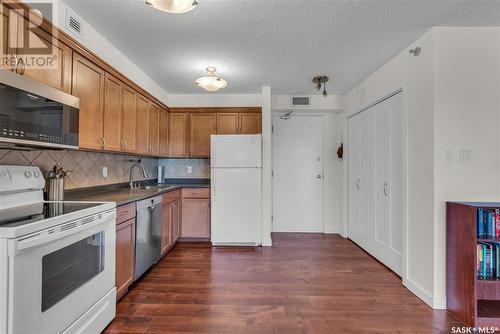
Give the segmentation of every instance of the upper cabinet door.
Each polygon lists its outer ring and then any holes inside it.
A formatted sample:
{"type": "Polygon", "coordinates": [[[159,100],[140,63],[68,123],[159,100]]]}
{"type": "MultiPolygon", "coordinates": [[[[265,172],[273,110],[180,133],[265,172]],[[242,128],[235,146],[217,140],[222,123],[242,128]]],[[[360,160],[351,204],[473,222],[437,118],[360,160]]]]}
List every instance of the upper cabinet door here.
{"type": "Polygon", "coordinates": [[[216,118],[216,133],[222,135],[226,134],[230,135],[239,133],[238,132],[238,113],[217,113],[216,118]]]}
{"type": "Polygon", "coordinates": [[[121,136],[121,124],[122,102],[122,82],[106,72],[105,77],[104,121],[103,125],[104,147],[106,150],[119,151],[125,146],[122,141],[121,136]]]}
{"type": "Polygon", "coordinates": [[[149,102],[146,98],[141,95],[137,94],[136,105],[136,119],[135,123],[136,129],[136,152],[142,154],[148,154],[149,149],[148,144],[148,126],[149,102]]]}
{"type": "Polygon", "coordinates": [[[18,18],[18,32],[17,36],[18,52],[19,57],[16,72],[32,79],[68,93],[71,91],[71,73],[72,49],[63,43],[59,41],[26,19],[18,18]],[[33,64],[26,64],[24,59],[28,60],[34,49],[41,49],[39,53],[44,55],[42,59],[46,59],[41,68],[33,64]],[[45,56],[44,52],[48,52],[45,56]]]}
{"type": "Polygon", "coordinates": [[[172,157],[184,157],[188,156],[188,131],[189,113],[170,113],[169,128],[168,136],[169,156],[172,157]]]}
{"type": "Polygon", "coordinates": [[[149,118],[148,135],[149,155],[159,156],[159,121],[160,107],[154,103],[150,103],[149,108],[149,118]]]}
{"type": "Polygon", "coordinates": [[[169,119],[169,115],[168,110],[162,108],[160,111],[159,132],[159,155],[162,156],[168,156],[168,135],[169,119]]]}
{"type": "Polygon", "coordinates": [[[136,108],[137,92],[128,86],[124,85],[122,87],[122,101],[121,128],[121,136],[122,142],[124,146],[124,150],[130,152],[135,152],[136,148],[136,108]]]}
{"type": "Polygon", "coordinates": [[[210,157],[210,136],[215,133],[215,113],[191,113],[190,118],[190,156],[195,157],[210,157]]]}
{"type": "MultiPolygon", "coordinates": [[[[19,16],[2,5],[0,5],[2,10],[0,14],[0,50],[2,59],[10,60],[12,56],[16,55],[10,52],[16,48],[17,48],[17,40],[18,20],[23,20],[19,16]]],[[[8,61],[7,63],[3,61],[0,62],[0,68],[8,69],[13,71],[15,68],[15,58],[13,62],[8,61]]]]}
{"type": "Polygon", "coordinates": [[[73,53],[72,95],[76,96],[80,98],[79,126],[79,143],[81,148],[96,149],[102,149],[104,145],[103,136],[104,91],[105,73],[103,70],[83,57],[76,53],[73,53]]]}
{"type": "Polygon", "coordinates": [[[261,113],[240,113],[239,116],[239,133],[242,134],[260,134],[261,132],[261,113]]]}

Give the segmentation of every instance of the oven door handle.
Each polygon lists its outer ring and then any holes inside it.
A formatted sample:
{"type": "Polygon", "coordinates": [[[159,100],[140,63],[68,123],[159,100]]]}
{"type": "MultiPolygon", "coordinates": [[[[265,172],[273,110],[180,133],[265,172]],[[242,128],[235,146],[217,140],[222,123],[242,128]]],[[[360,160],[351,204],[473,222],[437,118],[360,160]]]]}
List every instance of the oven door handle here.
{"type": "Polygon", "coordinates": [[[116,210],[111,210],[105,212],[86,217],[40,231],[19,238],[10,243],[9,251],[9,255],[16,255],[34,247],[38,247],[45,244],[58,240],[91,228],[101,224],[105,221],[112,219],[114,223],[116,216],[116,210]]]}

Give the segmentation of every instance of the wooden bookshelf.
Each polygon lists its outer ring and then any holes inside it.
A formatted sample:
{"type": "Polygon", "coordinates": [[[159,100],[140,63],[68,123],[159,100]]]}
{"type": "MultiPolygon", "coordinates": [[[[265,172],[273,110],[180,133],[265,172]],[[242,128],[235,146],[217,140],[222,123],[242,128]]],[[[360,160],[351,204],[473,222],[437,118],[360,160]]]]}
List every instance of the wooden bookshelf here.
{"type": "Polygon", "coordinates": [[[477,212],[479,208],[488,209],[500,209],[500,203],[447,202],[447,279],[447,309],[459,319],[469,326],[476,327],[500,327],[500,279],[484,279],[477,277],[477,242],[500,243],[500,238],[477,238],[477,212]]]}

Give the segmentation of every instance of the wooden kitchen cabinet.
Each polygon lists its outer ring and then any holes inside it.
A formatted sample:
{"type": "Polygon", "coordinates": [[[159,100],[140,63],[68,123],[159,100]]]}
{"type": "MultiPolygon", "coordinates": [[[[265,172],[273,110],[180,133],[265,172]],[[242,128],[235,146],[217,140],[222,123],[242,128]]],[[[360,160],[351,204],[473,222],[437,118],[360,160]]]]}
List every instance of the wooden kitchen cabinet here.
{"type": "Polygon", "coordinates": [[[150,102],[148,112],[148,137],[149,155],[159,156],[159,125],[160,107],[155,104],[150,102]]]}
{"type": "MultiPolygon", "coordinates": [[[[2,10],[0,14],[0,45],[0,49],[2,60],[0,63],[0,68],[9,69],[9,70],[14,69],[9,62],[4,62],[3,59],[9,60],[10,58],[9,47],[15,47],[17,43],[17,21],[11,22],[10,19],[9,12],[2,4],[2,10]]],[[[15,20],[17,20],[15,17],[14,15],[15,20]]]]}
{"type": "Polygon", "coordinates": [[[181,230],[181,238],[184,240],[199,241],[208,241],[210,238],[210,188],[184,188],[182,191],[182,207],[181,230]]]}
{"type": "Polygon", "coordinates": [[[162,108],[160,109],[159,122],[159,155],[164,157],[168,156],[168,137],[169,119],[169,115],[168,110],[162,108]]]}
{"type": "Polygon", "coordinates": [[[136,116],[137,94],[135,90],[130,87],[126,85],[122,85],[122,102],[121,129],[121,136],[123,148],[122,150],[129,152],[136,152],[136,116]]]}
{"type": "Polygon", "coordinates": [[[26,19],[19,18],[17,21],[18,25],[17,34],[18,55],[20,56],[16,72],[36,81],[41,82],[65,92],[70,93],[71,87],[72,49],[62,42],[55,39],[48,33],[32,24],[26,19]],[[23,55],[30,56],[33,48],[40,48],[39,54],[44,56],[47,62],[47,68],[31,68],[25,64],[22,57],[23,55]],[[48,63],[51,61],[52,65],[48,63]]]}
{"type": "Polygon", "coordinates": [[[168,142],[168,155],[171,157],[185,157],[189,156],[188,135],[189,113],[170,113],[169,121],[168,142]]]}
{"type": "Polygon", "coordinates": [[[122,142],[121,132],[122,124],[121,120],[122,116],[122,82],[106,72],[105,74],[104,110],[103,130],[104,144],[104,149],[112,151],[120,151],[125,146],[122,142]]]}
{"type": "Polygon", "coordinates": [[[105,71],[77,53],[73,53],[72,95],[80,98],[79,127],[79,145],[81,148],[94,149],[100,149],[104,148],[103,131],[104,95],[105,71]]]}
{"type": "Polygon", "coordinates": [[[163,196],[163,216],[162,227],[161,250],[161,254],[163,255],[168,252],[177,241],[179,237],[180,211],[181,192],[178,190],[166,193],[163,196]]]}
{"type": "Polygon", "coordinates": [[[117,299],[119,299],[127,290],[130,285],[134,282],[135,262],[135,203],[117,207],[116,230],[116,244],[115,283],[117,291],[117,299]]]}
{"type": "Polygon", "coordinates": [[[223,135],[229,135],[238,134],[238,125],[239,113],[217,113],[216,118],[216,133],[223,135]]]}
{"type": "Polygon", "coordinates": [[[136,106],[136,119],[135,123],[136,129],[136,152],[140,154],[148,154],[149,149],[148,142],[148,128],[147,124],[149,124],[148,118],[149,110],[149,101],[143,96],[137,93],[136,106]]]}
{"type": "Polygon", "coordinates": [[[262,130],[261,129],[261,117],[262,119],[261,113],[240,113],[239,116],[239,126],[238,126],[240,135],[241,134],[260,134],[262,130]]]}
{"type": "Polygon", "coordinates": [[[177,242],[180,236],[181,212],[181,200],[180,196],[173,202],[172,203],[172,218],[173,216],[172,223],[172,239],[174,243],[177,242]]]}
{"type": "Polygon", "coordinates": [[[216,122],[215,113],[192,113],[190,116],[190,129],[189,133],[190,155],[192,157],[210,157],[210,135],[215,134],[216,122]]]}
{"type": "Polygon", "coordinates": [[[161,255],[163,255],[167,252],[170,247],[172,243],[172,223],[173,219],[172,214],[172,202],[166,202],[165,197],[167,196],[163,196],[162,218],[161,251],[161,255]]]}
{"type": "Polygon", "coordinates": [[[134,218],[116,226],[116,261],[115,270],[116,272],[115,281],[117,292],[117,298],[120,298],[127,290],[130,285],[134,280],[135,258],[135,218],[134,218]]]}

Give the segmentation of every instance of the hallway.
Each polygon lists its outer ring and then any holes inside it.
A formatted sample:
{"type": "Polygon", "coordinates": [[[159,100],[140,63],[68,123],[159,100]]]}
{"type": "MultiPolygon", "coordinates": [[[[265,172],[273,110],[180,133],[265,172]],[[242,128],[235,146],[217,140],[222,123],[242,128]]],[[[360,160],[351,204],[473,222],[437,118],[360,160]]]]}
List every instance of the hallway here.
{"type": "Polygon", "coordinates": [[[207,244],[181,243],[141,280],[117,304],[117,316],[104,332],[106,333],[256,333],[451,333],[450,327],[460,325],[444,311],[434,311],[402,286],[400,279],[350,241],[335,235],[309,234],[273,234],[274,248],[212,248],[207,244]]]}

